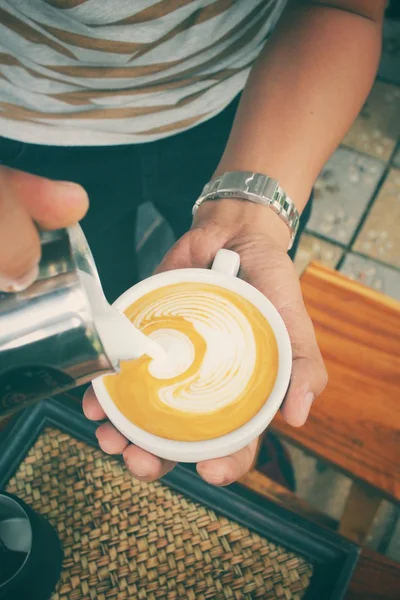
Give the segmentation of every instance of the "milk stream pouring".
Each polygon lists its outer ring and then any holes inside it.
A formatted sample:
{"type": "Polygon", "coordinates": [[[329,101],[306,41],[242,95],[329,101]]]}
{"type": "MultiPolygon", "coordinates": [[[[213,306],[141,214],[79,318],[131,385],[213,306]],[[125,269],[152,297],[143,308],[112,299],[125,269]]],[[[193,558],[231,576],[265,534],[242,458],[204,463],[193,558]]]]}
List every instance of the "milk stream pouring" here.
{"type": "Polygon", "coordinates": [[[96,267],[80,225],[67,229],[41,233],[42,256],[38,278],[27,290],[16,293],[0,293],[0,417],[40,400],[86,383],[103,374],[117,372],[121,361],[134,359],[146,354],[156,359],[162,351],[159,346],[136,329],[123,314],[108,304],[102,290],[96,267]]]}

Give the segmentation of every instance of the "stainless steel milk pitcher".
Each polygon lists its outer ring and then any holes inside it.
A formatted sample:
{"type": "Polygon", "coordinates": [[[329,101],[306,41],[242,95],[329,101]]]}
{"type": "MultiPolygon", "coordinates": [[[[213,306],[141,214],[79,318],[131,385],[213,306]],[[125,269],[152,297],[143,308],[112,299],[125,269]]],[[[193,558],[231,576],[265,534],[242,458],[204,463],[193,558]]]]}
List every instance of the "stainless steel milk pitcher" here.
{"type": "Polygon", "coordinates": [[[102,374],[118,369],[118,362],[107,354],[102,340],[96,327],[92,296],[98,295],[107,307],[93,258],[81,228],[77,225],[69,229],[41,233],[42,253],[38,279],[27,289],[17,293],[0,293],[0,416],[24,407],[33,402],[85,383],[102,374]]]}

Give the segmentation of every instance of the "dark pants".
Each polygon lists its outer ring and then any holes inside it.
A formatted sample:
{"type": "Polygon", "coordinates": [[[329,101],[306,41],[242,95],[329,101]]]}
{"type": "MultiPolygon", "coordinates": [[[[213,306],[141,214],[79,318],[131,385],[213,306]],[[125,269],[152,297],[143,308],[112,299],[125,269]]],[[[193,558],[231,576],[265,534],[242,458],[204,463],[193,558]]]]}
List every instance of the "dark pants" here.
{"type": "MultiPolygon", "coordinates": [[[[0,138],[0,163],[18,169],[50,178],[77,182],[85,188],[90,198],[90,208],[82,224],[92,250],[107,297],[110,302],[138,280],[138,272],[135,251],[135,232],[137,209],[142,202],[151,201],[171,226],[177,239],[191,226],[191,208],[201,191],[216,169],[225,147],[239,100],[235,100],[221,113],[212,119],[188,131],[157,141],[148,143],[105,147],[64,147],[29,144],[0,138]]],[[[303,214],[300,231],[309,218],[310,202],[303,214]]],[[[290,252],[293,258],[296,247],[290,252]]]]}

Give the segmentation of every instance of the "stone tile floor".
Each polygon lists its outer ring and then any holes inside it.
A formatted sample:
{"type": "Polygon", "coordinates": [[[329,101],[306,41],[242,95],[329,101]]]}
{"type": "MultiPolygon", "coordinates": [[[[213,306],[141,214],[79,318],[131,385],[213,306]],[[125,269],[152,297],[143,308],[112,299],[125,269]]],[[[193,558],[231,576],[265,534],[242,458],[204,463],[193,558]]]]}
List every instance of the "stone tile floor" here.
{"type": "MultiPolygon", "coordinates": [[[[316,184],[313,212],[306,232],[301,241],[295,263],[300,273],[313,258],[349,276],[400,300],[400,21],[386,21],[384,49],[377,80],[362,111],[340,147],[323,170],[316,184]]],[[[343,509],[350,486],[350,479],[293,446],[288,446],[295,468],[298,495],[337,519],[343,509]]],[[[144,205],[139,212],[137,249],[139,253],[141,276],[147,277],[157,265],[161,257],[173,243],[173,236],[169,227],[150,205],[144,205]]],[[[369,540],[371,547],[400,561],[400,523],[398,509],[388,502],[384,501],[373,525],[369,540]]]]}

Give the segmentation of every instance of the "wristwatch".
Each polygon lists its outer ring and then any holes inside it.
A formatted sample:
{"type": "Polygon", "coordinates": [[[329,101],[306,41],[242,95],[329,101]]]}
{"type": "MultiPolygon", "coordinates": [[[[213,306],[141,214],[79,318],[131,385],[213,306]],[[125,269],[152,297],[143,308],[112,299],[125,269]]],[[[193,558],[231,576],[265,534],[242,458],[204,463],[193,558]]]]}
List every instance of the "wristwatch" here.
{"type": "Polygon", "coordinates": [[[255,173],[247,171],[234,171],[227,172],[213,179],[204,186],[202,193],[194,205],[192,211],[193,217],[202,203],[207,201],[231,198],[245,200],[269,207],[276,212],[289,228],[291,237],[288,250],[292,247],[299,225],[300,216],[293,201],[289,198],[281,187],[278,181],[260,173],[255,173]]]}

